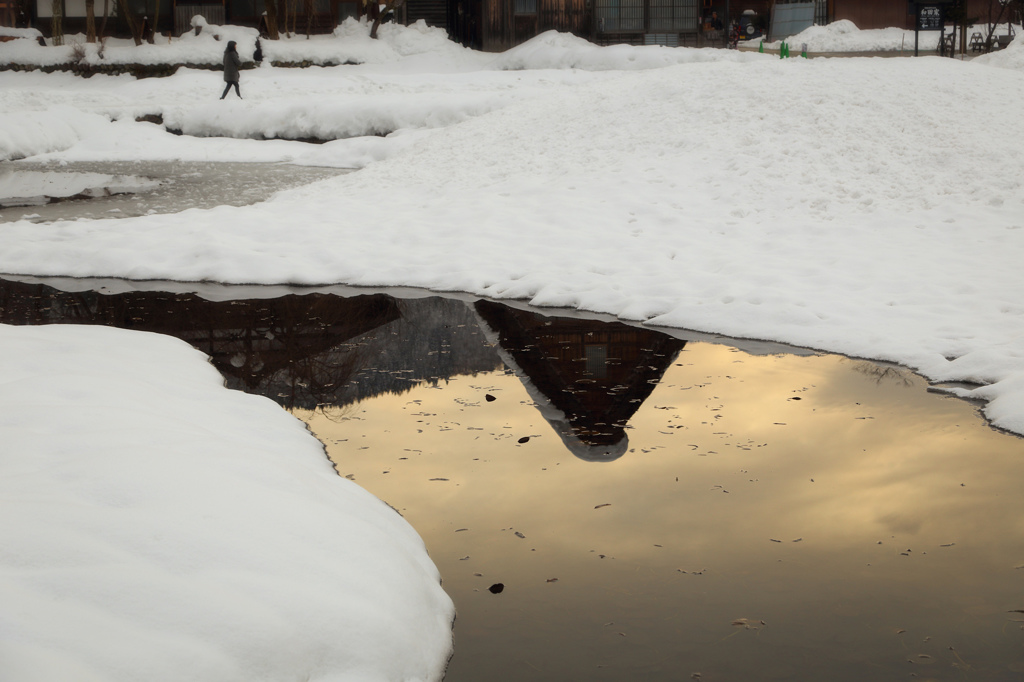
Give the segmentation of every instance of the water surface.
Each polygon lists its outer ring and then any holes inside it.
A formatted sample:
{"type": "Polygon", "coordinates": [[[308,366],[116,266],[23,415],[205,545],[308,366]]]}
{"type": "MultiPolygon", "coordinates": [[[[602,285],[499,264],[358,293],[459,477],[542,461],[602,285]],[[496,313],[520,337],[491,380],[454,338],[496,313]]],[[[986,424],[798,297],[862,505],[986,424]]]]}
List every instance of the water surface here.
{"type": "Polygon", "coordinates": [[[0,223],[24,219],[39,222],[66,220],[132,217],[160,213],[173,213],[192,208],[212,208],[223,205],[242,206],[265,201],[278,191],[304,185],[349,171],[329,168],[297,166],[283,163],[240,163],[161,161],[43,163],[31,161],[0,162],[0,223]]]}
{"type": "Polygon", "coordinates": [[[973,405],[929,390],[927,382],[904,369],[807,351],[655,330],[468,299],[400,299],[384,291],[349,297],[317,292],[263,298],[189,292],[62,290],[37,282],[0,282],[0,323],[105,323],[175,335],[210,354],[229,386],[267,395],[308,423],[339,470],[400,511],[420,533],[458,610],[448,682],[516,680],[1020,680],[1024,669],[1024,440],[988,428],[973,405]]]}

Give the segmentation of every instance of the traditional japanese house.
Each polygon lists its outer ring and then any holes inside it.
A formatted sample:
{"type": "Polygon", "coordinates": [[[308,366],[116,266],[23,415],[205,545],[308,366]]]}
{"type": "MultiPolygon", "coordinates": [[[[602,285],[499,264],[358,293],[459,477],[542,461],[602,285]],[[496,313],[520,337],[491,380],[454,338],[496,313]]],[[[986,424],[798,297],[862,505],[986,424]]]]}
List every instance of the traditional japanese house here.
{"type": "Polygon", "coordinates": [[[747,11],[766,19],[771,0],[452,0],[468,6],[458,9],[462,14],[473,17],[478,23],[479,34],[472,40],[485,50],[502,51],[549,30],[571,33],[600,44],[666,45],[671,46],[716,44],[723,47],[729,20],[747,11]],[[716,12],[722,28],[716,28],[712,18],[716,12]],[[470,7],[477,2],[480,6],[479,10],[470,7]]]}

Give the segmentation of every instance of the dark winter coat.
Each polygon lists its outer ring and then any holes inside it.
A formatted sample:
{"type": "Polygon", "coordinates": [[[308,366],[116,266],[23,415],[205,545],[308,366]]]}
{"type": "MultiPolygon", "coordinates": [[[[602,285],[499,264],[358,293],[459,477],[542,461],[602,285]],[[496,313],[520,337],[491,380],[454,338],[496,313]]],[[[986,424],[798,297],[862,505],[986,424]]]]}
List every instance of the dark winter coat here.
{"type": "Polygon", "coordinates": [[[235,48],[235,41],[229,42],[224,54],[224,62],[223,66],[224,72],[224,81],[229,83],[234,82],[238,82],[239,78],[240,59],[235,48]]]}

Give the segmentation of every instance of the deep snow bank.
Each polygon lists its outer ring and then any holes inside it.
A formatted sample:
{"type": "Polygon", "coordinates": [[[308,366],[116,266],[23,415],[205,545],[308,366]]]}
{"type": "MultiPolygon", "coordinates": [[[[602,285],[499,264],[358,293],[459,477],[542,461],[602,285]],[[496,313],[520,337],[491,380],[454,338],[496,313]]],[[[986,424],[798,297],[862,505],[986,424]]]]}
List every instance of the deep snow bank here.
{"type": "Polygon", "coordinates": [[[1024,72],[1024,31],[1018,29],[1017,35],[1011,43],[1004,49],[980,56],[974,60],[979,64],[1024,72]]]}
{"type": "Polygon", "coordinates": [[[110,124],[109,119],[92,113],[86,113],[68,106],[56,106],[44,111],[0,112],[0,161],[15,159],[67,149],[82,140],[105,132],[110,124]]]}
{"type": "MultiPolygon", "coordinates": [[[[101,43],[87,43],[83,34],[65,36],[63,46],[40,46],[37,40],[38,32],[24,31],[15,35],[20,39],[0,43],[0,63],[46,66],[76,62],[94,65],[112,64],[173,65],[221,65],[227,41],[235,41],[243,62],[252,62],[258,31],[254,28],[232,25],[214,25],[199,21],[200,32],[189,31],[170,39],[158,36],[153,44],[134,45],[133,41],[110,38],[101,43]]],[[[366,21],[348,18],[330,35],[281,35],[280,40],[260,40],[265,62],[306,63],[321,65],[337,65],[349,63],[390,63],[412,56],[420,56],[430,64],[470,60],[478,64],[489,62],[492,56],[474,52],[451,41],[443,29],[428,26],[421,20],[408,27],[391,23],[380,26],[377,40],[369,37],[370,27],[366,21]]]]}
{"type": "MultiPolygon", "coordinates": [[[[826,25],[812,26],[786,39],[787,44],[797,53],[805,43],[809,52],[820,53],[853,53],[894,52],[913,53],[917,40],[919,51],[933,51],[938,48],[940,31],[922,31],[915,36],[915,31],[893,27],[878,29],[860,29],[850,20],[838,20],[826,25]]],[[[968,26],[967,33],[968,37],[977,32],[987,35],[988,25],[968,26]]],[[[995,35],[1007,35],[1008,23],[996,27],[995,35]]],[[[761,43],[761,39],[743,42],[743,46],[754,47],[761,43]]],[[[782,41],[764,42],[766,46],[777,50],[782,41]]],[[[1021,30],[1020,25],[1014,25],[1013,29],[1018,35],[1021,30]]]]}
{"type": "Polygon", "coordinates": [[[496,68],[511,70],[538,69],[579,69],[591,71],[622,70],[645,70],[681,64],[717,61],[749,61],[766,56],[711,48],[673,48],[655,45],[647,46],[617,45],[599,46],[576,36],[551,30],[537,36],[500,54],[490,66],[496,68]]]}
{"type": "Polygon", "coordinates": [[[298,422],[269,400],[224,389],[222,379],[200,353],[170,337],[98,327],[0,327],[0,537],[0,677],[11,682],[75,680],[79,682],[250,682],[300,679],[361,682],[440,680],[450,650],[453,607],[417,534],[395,511],[331,469],[319,443],[298,422]]]}

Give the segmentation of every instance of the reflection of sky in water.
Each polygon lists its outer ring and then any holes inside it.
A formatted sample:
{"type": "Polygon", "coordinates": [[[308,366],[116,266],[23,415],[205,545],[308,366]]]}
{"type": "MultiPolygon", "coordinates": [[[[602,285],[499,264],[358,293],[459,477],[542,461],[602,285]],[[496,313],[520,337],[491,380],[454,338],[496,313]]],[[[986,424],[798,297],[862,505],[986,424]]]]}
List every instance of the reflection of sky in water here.
{"type": "Polygon", "coordinates": [[[748,356],[724,346],[689,343],[629,423],[629,452],[613,462],[589,463],[571,455],[538,410],[517,376],[500,372],[454,377],[445,384],[365,400],[311,424],[342,472],[397,508],[421,533],[457,606],[456,650],[447,680],[688,679],[697,672],[702,680],[771,679],[845,680],[886,679],[1019,679],[1024,660],[1024,613],[1024,554],[1023,440],[987,429],[967,403],[927,393],[924,381],[900,372],[879,376],[875,365],[832,357],[748,356]],[[497,581],[507,586],[499,596],[485,589],[497,581]]]}
{"type": "Polygon", "coordinates": [[[422,535],[458,608],[456,651],[447,682],[517,680],[683,680],[698,672],[701,680],[858,680],[917,679],[1019,680],[1024,670],[1024,564],[1022,479],[1024,440],[988,430],[967,403],[930,393],[916,376],[829,356],[750,356],[723,346],[681,341],[625,325],[539,315],[490,303],[429,298],[400,300],[381,293],[348,298],[310,292],[269,299],[239,299],[235,290],[209,300],[192,293],[61,291],[40,283],[0,282],[0,321],[12,324],[107,324],[179,336],[209,355],[229,386],[265,395],[288,407],[334,406],[311,421],[344,473],[402,511],[422,535]],[[507,587],[497,596],[486,589],[499,581],[507,587]],[[594,447],[611,452],[590,463],[594,447]]]}

